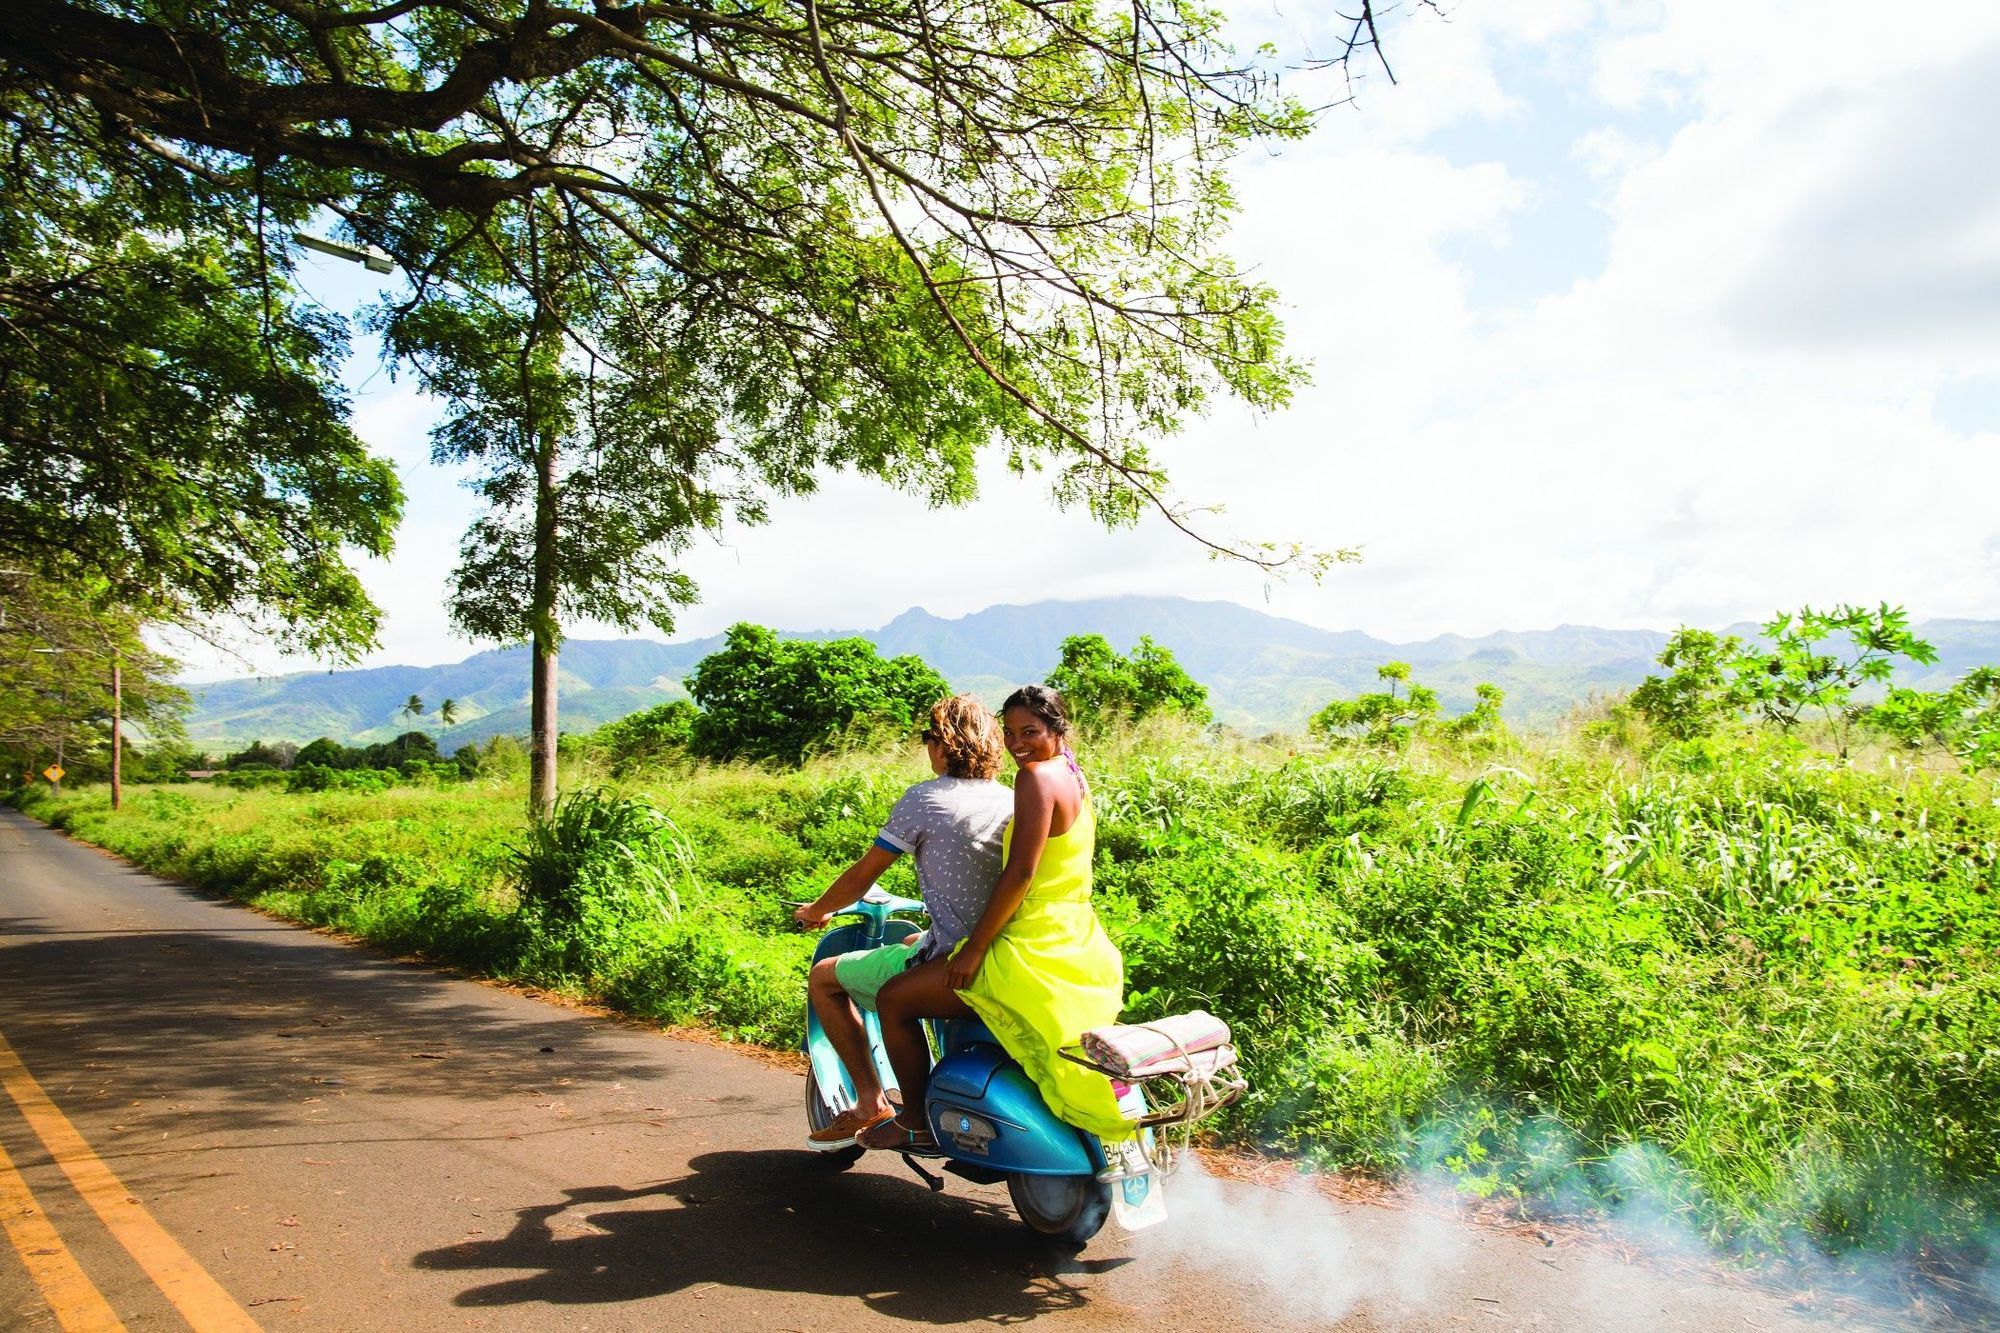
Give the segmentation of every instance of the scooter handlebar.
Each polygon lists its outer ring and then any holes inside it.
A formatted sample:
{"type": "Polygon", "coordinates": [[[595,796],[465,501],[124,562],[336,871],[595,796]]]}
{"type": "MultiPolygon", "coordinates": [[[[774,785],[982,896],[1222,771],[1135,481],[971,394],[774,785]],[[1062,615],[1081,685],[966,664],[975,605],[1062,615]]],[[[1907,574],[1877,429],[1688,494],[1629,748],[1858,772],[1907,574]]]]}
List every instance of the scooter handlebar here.
{"type": "Polygon", "coordinates": [[[877,887],[871,887],[860,899],[844,908],[836,909],[836,914],[852,912],[871,914],[875,911],[887,914],[903,911],[925,911],[925,905],[919,900],[914,900],[891,894],[877,887]]]}
{"type": "MultiPolygon", "coordinates": [[[[894,914],[904,912],[928,912],[923,902],[894,895],[878,888],[871,888],[861,898],[843,907],[832,909],[827,913],[828,919],[839,916],[849,915],[886,920],[894,914]]],[[[793,906],[806,906],[803,902],[793,906]]]]}

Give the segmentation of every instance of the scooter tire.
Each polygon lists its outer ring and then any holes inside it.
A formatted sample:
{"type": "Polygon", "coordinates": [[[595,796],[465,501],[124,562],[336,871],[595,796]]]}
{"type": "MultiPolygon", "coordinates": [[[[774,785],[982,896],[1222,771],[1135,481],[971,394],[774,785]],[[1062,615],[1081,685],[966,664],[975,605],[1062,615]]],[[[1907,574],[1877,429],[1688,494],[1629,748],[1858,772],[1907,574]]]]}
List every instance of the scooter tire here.
{"type": "Polygon", "coordinates": [[[1111,1209],[1111,1187],[1087,1175],[1058,1176],[1011,1174],[1006,1178],[1010,1197],[1019,1216],[1031,1230],[1080,1249],[1102,1229],[1111,1209]]]}
{"type": "MultiPolygon", "coordinates": [[[[805,1097],[806,1118],[809,1131],[815,1131],[823,1127],[827,1120],[815,1073],[809,1069],[806,1082],[805,1097]]],[[[840,1148],[820,1151],[816,1154],[821,1164],[828,1170],[845,1170],[860,1160],[867,1150],[860,1145],[852,1144],[840,1148]]]]}

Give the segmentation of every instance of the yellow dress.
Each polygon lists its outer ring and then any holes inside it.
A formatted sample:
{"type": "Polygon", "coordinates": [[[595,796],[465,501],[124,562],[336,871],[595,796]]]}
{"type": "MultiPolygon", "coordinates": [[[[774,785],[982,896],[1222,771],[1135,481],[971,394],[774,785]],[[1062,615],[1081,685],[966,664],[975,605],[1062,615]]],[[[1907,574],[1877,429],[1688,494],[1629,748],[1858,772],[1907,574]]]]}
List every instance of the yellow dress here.
{"type": "MultiPolygon", "coordinates": [[[[1084,1031],[1116,1022],[1123,1007],[1122,957],[1103,929],[1090,903],[1094,821],[1087,796],[1071,829],[1048,840],[1022,903],[994,940],[970,986],[959,993],[1035,1083],[1057,1117],[1113,1143],[1132,1137],[1136,1127],[1119,1112],[1109,1078],[1059,1057],[1058,1047],[1075,1044],[1084,1031]]],[[[1003,842],[1011,856],[1012,824],[1003,842]]]]}

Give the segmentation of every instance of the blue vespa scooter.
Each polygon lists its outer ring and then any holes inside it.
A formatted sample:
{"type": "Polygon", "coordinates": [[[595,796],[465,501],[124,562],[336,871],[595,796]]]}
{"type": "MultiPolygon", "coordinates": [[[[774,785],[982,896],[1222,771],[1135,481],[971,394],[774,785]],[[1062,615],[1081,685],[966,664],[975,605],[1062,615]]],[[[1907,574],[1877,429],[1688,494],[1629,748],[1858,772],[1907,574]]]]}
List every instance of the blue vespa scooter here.
{"type": "MultiPolygon", "coordinates": [[[[1056,1118],[1035,1086],[984,1025],[974,1020],[926,1021],[934,1062],[925,1110],[945,1171],[978,1183],[1005,1182],[1020,1218],[1033,1230],[1079,1247],[1094,1237],[1114,1210],[1129,1230],[1165,1217],[1151,1128],[1108,1157],[1101,1140],[1056,1118]]],[[[815,960],[903,940],[916,933],[923,904],[873,888],[859,901],[834,916],[849,919],[828,929],[815,951],[815,960]]],[[[856,1102],[852,1086],[840,1060],[808,1004],[804,1051],[811,1065],[805,1090],[808,1130],[819,1130],[856,1102]]],[[[870,1052],[886,1088],[897,1082],[884,1052],[877,1015],[863,1011],[870,1052]]],[[[1141,1084],[1123,1089],[1119,1103],[1139,1126],[1153,1123],[1141,1084]]],[[[906,1153],[903,1160],[934,1189],[943,1190],[945,1182],[906,1153]]],[[[853,1145],[826,1154],[839,1165],[851,1165],[865,1150],[853,1145]]]]}

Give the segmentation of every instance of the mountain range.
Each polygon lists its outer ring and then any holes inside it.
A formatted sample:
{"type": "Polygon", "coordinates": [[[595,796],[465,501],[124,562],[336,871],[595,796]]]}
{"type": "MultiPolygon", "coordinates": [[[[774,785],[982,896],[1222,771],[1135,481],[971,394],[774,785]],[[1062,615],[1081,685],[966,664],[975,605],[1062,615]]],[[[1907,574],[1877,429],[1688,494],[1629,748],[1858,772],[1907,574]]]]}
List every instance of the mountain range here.
{"type": "MultiPolygon", "coordinates": [[[[1040,678],[1057,663],[1060,641],[1071,634],[1100,633],[1125,652],[1144,634],[1171,650],[1192,676],[1208,686],[1217,720],[1248,731],[1296,730],[1325,702],[1372,688],[1382,662],[1404,660],[1454,714],[1472,706],[1474,685],[1489,681],[1507,691],[1505,713],[1517,726],[1546,723],[1592,695],[1625,690],[1655,670],[1666,632],[1573,626],[1471,637],[1449,634],[1411,643],[1389,642],[1358,631],[1327,630],[1232,603],[1132,596],[1097,600],[997,606],[949,620],[915,607],[876,630],[801,632],[799,638],[863,637],[887,656],[914,654],[962,688],[997,700],[1012,685],[1040,678]]],[[[384,740],[413,727],[427,730],[446,749],[528,729],[529,652],[519,646],[479,652],[458,663],[423,667],[396,666],[247,678],[191,686],[190,740],[212,751],[257,740],[304,742],[323,735],[350,744],[384,740]],[[399,711],[414,693],[433,711],[414,722],[399,711]],[[449,697],[459,720],[442,728],[434,710],[449,697]]],[[[666,643],[641,639],[566,642],[558,661],[562,729],[576,733],[668,699],[686,697],[681,680],[723,640],[710,637],[666,643]]],[[[1940,660],[1898,679],[1931,688],[1955,680],[1972,666],[2000,662],[2000,621],[1931,620],[1915,628],[1939,650],[1940,660]]],[[[1754,637],[1755,626],[1737,625],[1728,632],[1754,637]]]]}

